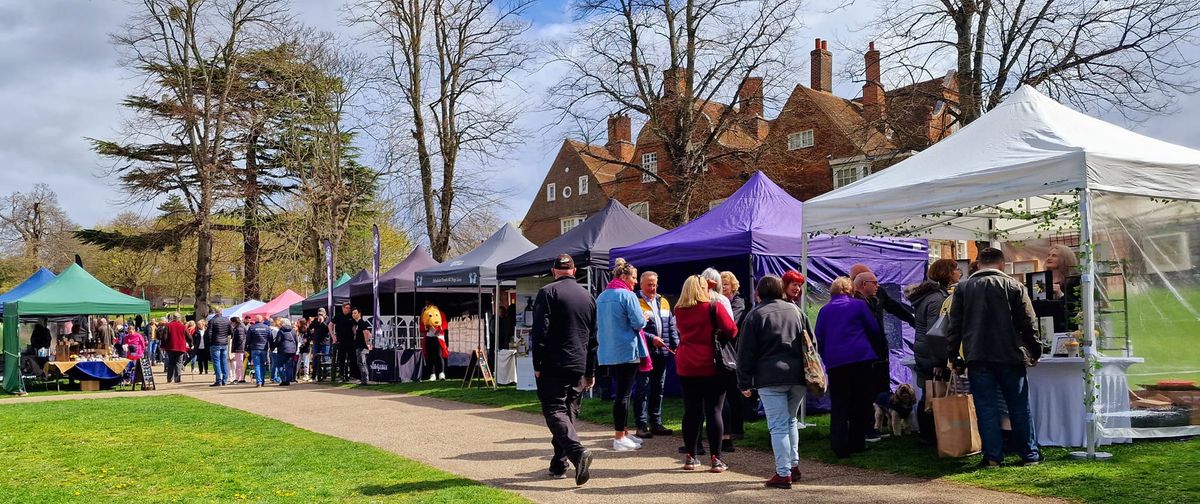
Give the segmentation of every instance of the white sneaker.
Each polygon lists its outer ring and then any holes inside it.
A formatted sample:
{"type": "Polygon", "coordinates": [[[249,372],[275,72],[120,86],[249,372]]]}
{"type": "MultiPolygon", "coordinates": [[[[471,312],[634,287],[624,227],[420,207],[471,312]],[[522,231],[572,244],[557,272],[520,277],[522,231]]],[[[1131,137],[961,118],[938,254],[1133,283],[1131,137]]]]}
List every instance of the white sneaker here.
{"type": "Polygon", "coordinates": [[[639,445],[643,445],[644,443],[643,439],[631,434],[626,433],[625,438],[626,439],[632,440],[635,444],[639,445]]]}
{"type": "Polygon", "coordinates": [[[640,449],[641,445],[635,443],[627,437],[626,438],[616,439],[613,440],[613,450],[619,452],[632,451],[640,449]]]}
{"type": "Polygon", "coordinates": [[[444,371],[443,373],[439,373],[438,378],[440,380],[446,380],[446,375],[445,377],[444,371]]]}

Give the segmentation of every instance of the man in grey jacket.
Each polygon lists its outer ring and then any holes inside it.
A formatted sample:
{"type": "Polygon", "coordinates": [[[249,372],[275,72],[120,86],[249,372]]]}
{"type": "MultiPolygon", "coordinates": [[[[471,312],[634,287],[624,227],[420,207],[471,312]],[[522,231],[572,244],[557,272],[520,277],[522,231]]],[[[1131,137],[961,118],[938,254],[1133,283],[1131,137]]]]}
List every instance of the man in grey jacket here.
{"type": "Polygon", "coordinates": [[[999,467],[1003,459],[1004,444],[1001,432],[1001,398],[1007,407],[1013,430],[1012,444],[1017,446],[1023,465],[1035,465],[1042,460],[1033,429],[1026,372],[1027,362],[1035,362],[1041,351],[1033,323],[1035,316],[1031,301],[1023,285],[1001,271],[1005,261],[1003,252],[994,248],[984,248],[978,255],[979,270],[958,286],[953,293],[947,331],[949,340],[948,353],[957,372],[965,366],[969,371],[971,392],[974,399],[984,456],[982,464],[985,468],[999,467]],[[965,359],[957,359],[961,349],[965,359]]]}

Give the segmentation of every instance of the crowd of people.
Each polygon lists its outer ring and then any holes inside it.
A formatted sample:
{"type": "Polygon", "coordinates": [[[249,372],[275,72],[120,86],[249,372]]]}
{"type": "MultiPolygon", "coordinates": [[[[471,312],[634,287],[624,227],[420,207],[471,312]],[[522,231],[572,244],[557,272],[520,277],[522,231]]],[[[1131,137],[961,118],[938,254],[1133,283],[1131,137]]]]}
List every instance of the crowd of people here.
{"type": "MultiPolygon", "coordinates": [[[[1030,298],[1021,284],[1002,272],[1004,253],[992,248],[982,250],[972,275],[964,282],[956,260],[939,260],[930,265],[926,281],[906,288],[907,305],[887,292],[869,267],[857,264],[830,284],[830,299],[811,326],[801,302],[806,277],[795,271],[761,277],[753,290],[756,302],[748,310],[736,274],[708,269],[685,279],[674,307],[658,293],[658,275],[617,258],[607,288],[594,298],[577,282],[573,258],[561,255],[550,269],[554,280],[539,290],[534,304],[530,339],[538,396],[553,441],[549,476],[562,479],[573,466],[576,485],[588,482],[593,453],[582,445],[575,427],[583,394],[599,384],[612,394],[612,451],[629,452],[640,449],[649,437],[673,435],[664,425],[662,407],[665,367],[672,354],[683,395],[683,470],[698,470],[707,437],[708,471],[718,474],[730,468],[725,460],[746,421],[762,406],[776,463],[765,486],[785,489],[801,479],[799,456],[799,410],[813,384],[806,380],[806,355],[819,360],[827,378],[817,388],[828,394],[831,406],[829,444],[837,458],[852,457],[883,437],[876,424],[874,405],[896,408],[891,377],[891,353],[885,329],[885,313],[914,327],[917,383],[970,373],[969,385],[978,413],[985,468],[1000,466],[1006,452],[1018,455],[1023,466],[1042,461],[1032,427],[1025,370],[1039,356],[1030,298]]],[[[924,443],[936,444],[934,422],[923,406],[908,402],[900,414],[906,419],[916,405],[924,443]]]]}
{"type": "Polygon", "coordinates": [[[185,320],[179,312],[143,323],[139,315],[133,325],[116,324],[100,318],[96,331],[101,337],[113,342],[119,353],[130,352],[129,359],[149,358],[155,364],[163,363],[167,382],[181,383],[184,370],[202,375],[213,374],[213,387],[247,383],[249,375],[257,388],[272,383],[287,387],[297,381],[335,381],[348,382],[355,378],[362,384],[368,384],[367,354],[372,348],[372,326],[358,309],[345,302],[334,317],[329,318],[324,308],[319,309],[316,316],[293,320],[286,317],[269,318],[259,315],[245,318],[224,316],[220,307],[214,307],[209,318],[200,320],[185,320]],[[141,351],[135,354],[130,348],[141,342],[141,351]]]}

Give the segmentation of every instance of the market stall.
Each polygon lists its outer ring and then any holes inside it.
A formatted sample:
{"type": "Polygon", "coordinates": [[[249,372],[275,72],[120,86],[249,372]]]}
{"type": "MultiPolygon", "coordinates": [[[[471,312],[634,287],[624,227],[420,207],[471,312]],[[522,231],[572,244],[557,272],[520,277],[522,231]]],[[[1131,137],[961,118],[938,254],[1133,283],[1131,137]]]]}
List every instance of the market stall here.
{"type": "MultiPolygon", "coordinates": [[[[316,312],[319,308],[325,307],[328,300],[327,292],[330,289],[326,288],[304,299],[289,306],[289,316],[293,317],[310,316],[315,316],[316,312]]],[[[344,273],[335,280],[333,286],[334,292],[333,301],[335,306],[341,303],[349,300],[349,296],[343,296],[339,297],[337,290],[351,281],[351,275],[344,273]]]]}
{"type": "Polygon", "coordinates": [[[290,289],[288,289],[260,307],[244,312],[243,316],[248,319],[253,317],[260,316],[267,318],[289,316],[289,310],[290,306],[303,300],[305,298],[290,289]]]}
{"type": "MultiPolygon", "coordinates": [[[[498,320],[494,317],[502,286],[513,286],[512,282],[505,283],[498,278],[496,269],[499,264],[537,248],[534,244],[525,238],[518,229],[511,224],[505,224],[476,248],[460,256],[437,265],[414,272],[414,279],[417,291],[428,293],[466,288],[474,290],[476,297],[476,311],[458,317],[447,311],[451,319],[449,334],[456,335],[452,341],[450,365],[454,366],[461,361],[463,352],[467,355],[476,348],[491,350],[495,348],[498,335],[498,320]],[[474,338],[462,338],[462,334],[474,334],[474,338]],[[489,300],[486,308],[484,304],[485,295],[489,300]],[[456,360],[455,353],[460,354],[456,360]]],[[[495,354],[489,353],[494,362],[495,354]]]]}
{"type": "Polygon", "coordinates": [[[262,300],[252,299],[239,304],[226,308],[223,312],[224,316],[231,318],[236,317],[240,318],[244,316],[245,312],[261,307],[265,304],[262,300]]]}
{"type": "MultiPolygon", "coordinates": [[[[700,272],[707,267],[731,271],[740,279],[742,294],[749,304],[754,299],[753,290],[756,280],[767,274],[781,275],[788,270],[805,270],[810,279],[808,295],[827,296],[827,285],[837,276],[846,274],[852,265],[861,263],[871,267],[881,284],[895,299],[901,299],[901,287],[921,281],[928,258],[928,248],[925,240],[843,236],[819,236],[809,241],[807,266],[800,265],[805,252],[805,238],[798,227],[806,206],[791,196],[761,172],[755,172],[745,184],[718,206],[684,225],[649,239],[628,246],[612,248],[610,258],[623,257],[641,271],[652,270],[659,274],[659,291],[666,293],[677,293],[686,277],[700,272]]],[[[892,358],[892,378],[894,383],[906,383],[912,380],[910,371],[898,362],[912,353],[913,330],[888,314],[885,321],[892,358]]],[[[822,408],[827,402],[812,400],[812,406],[822,408]]],[[[675,381],[669,375],[669,385],[675,381]]]]}
{"type": "MultiPolygon", "coordinates": [[[[417,318],[418,303],[414,275],[416,271],[441,264],[431,257],[424,245],[418,245],[399,263],[378,277],[379,312],[378,318],[382,327],[376,331],[375,349],[369,357],[372,381],[395,381],[406,382],[419,380],[424,375],[424,361],[420,349],[417,318]]],[[[349,283],[352,304],[364,310],[364,314],[375,315],[372,289],[373,279],[368,277],[349,283]]]]}
{"type": "MultiPolygon", "coordinates": [[[[45,372],[57,371],[64,375],[87,382],[95,381],[109,385],[116,383],[110,375],[120,376],[130,364],[128,360],[116,358],[111,343],[100,340],[91,333],[87,317],[94,315],[135,314],[149,315],[149,305],[147,301],[123,294],[110,288],[87,273],[82,267],[73,264],[51,281],[18,299],[5,302],[2,348],[6,362],[17,363],[23,355],[30,356],[31,339],[21,327],[37,323],[44,328],[54,325],[57,330],[51,332],[52,336],[49,363],[45,364],[45,372]],[[50,324],[52,320],[63,321],[57,324],[50,324]]],[[[12,393],[23,389],[19,365],[5,365],[3,390],[12,393]]]]}
{"type": "MultiPolygon", "coordinates": [[[[501,280],[517,280],[517,299],[528,305],[542,284],[550,280],[550,270],[555,259],[562,254],[570,254],[577,268],[577,280],[586,286],[593,295],[599,295],[611,278],[609,269],[610,249],[627,245],[662,234],[666,230],[635,214],[617,200],[611,198],[605,207],[571,230],[537,248],[497,266],[497,274],[501,280]],[[523,282],[519,280],[537,277],[542,281],[523,282]]],[[[498,383],[504,384],[517,379],[516,362],[527,358],[528,327],[532,322],[519,315],[513,339],[508,348],[500,348],[500,354],[513,353],[497,361],[496,372],[498,383]]]]}
{"type": "MultiPolygon", "coordinates": [[[[1200,222],[1200,152],[1146,137],[1067,108],[1028,86],[1022,86],[992,111],[930,148],[883,171],[816,198],[805,204],[805,232],[829,231],[1001,242],[1031,238],[1047,238],[1078,242],[1072,248],[1079,258],[1080,304],[1078,339],[1084,364],[1079,367],[1078,409],[1070,421],[1048,418],[1076,431],[1065,439],[1085,441],[1091,457],[1099,440],[1200,434],[1200,425],[1137,428],[1163,413],[1132,406],[1122,381],[1102,377],[1125,373],[1126,364],[1114,363],[1105,369],[1105,357],[1130,357],[1133,345],[1102,348],[1113,332],[1127,331],[1134,344],[1141,338],[1183,348],[1193,347],[1200,319],[1190,299],[1196,286],[1194,255],[1175,229],[1200,222]],[[1145,300],[1143,311],[1132,314],[1135,296],[1145,300]],[[1180,337],[1177,342],[1162,341],[1167,334],[1180,337]]],[[[1029,379],[1038,381],[1042,370],[1034,370],[1029,379]]]]}
{"type": "Polygon", "coordinates": [[[25,280],[10,290],[0,295],[0,315],[2,315],[5,303],[17,300],[24,296],[37,290],[54,279],[55,275],[49,270],[43,267],[38,270],[25,280]]]}

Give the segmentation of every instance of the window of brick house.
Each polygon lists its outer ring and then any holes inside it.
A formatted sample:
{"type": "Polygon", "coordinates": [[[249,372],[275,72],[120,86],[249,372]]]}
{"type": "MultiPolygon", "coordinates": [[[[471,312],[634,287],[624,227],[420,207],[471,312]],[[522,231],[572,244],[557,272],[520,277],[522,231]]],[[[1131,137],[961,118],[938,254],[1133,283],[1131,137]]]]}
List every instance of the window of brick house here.
{"type": "Polygon", "coordinates": [[[788,150],[794,150],[811,147],[814,145],[814,131],[811,129],[806,130],[794,133],[788,135],[788,150]]]}
{"type": "Polygon", "coordinates": [[[836,189],[848,185],[864,178],[870,174],[870,168],[868,164],[864,163],[860,164],[856,164],[833,168],[833,187],[836,189]]]}
{"type": "Polygon", "coordinates": [[[644,219],[649,220],[649,202],[637,202],[629,205],[629,209],[635,214],[643,218],[644,219]]]}
{"type": "Polygon", "coordinates": [[[546,201],[551,202],[556,200],[556,183],[548,183],[546,186],[546,201]]]}
{"type": "Polygon", "coordinates": [[[563,188],[562,192],[562,196],[563,196],[565,200],[570,198],[573,192],[572,186],[568,185],[563,188]]]}
{"type": "Polygon", "coordinates": [[[588,194],[589,190],[589,177],[585,175],[586,176],[580,176],[578,180],[578,195],[584,195],[588,194]]]}
{"type": "Polygon", "coordinates": [[[560,234],[565,234],[586,220],[586,216],[580,215],[573,216],[567,217],[560,219],[560,234]]]}
{"type": "Polygon", "coordinates": [[[657,180],[652,174],[657,174],[658,169],[657,162],[657,153],[652,152],[642,154],[642,160],[641,164],[643,171],[641,178],[642,183],[649,183],[654,182],[657,180]]]}

